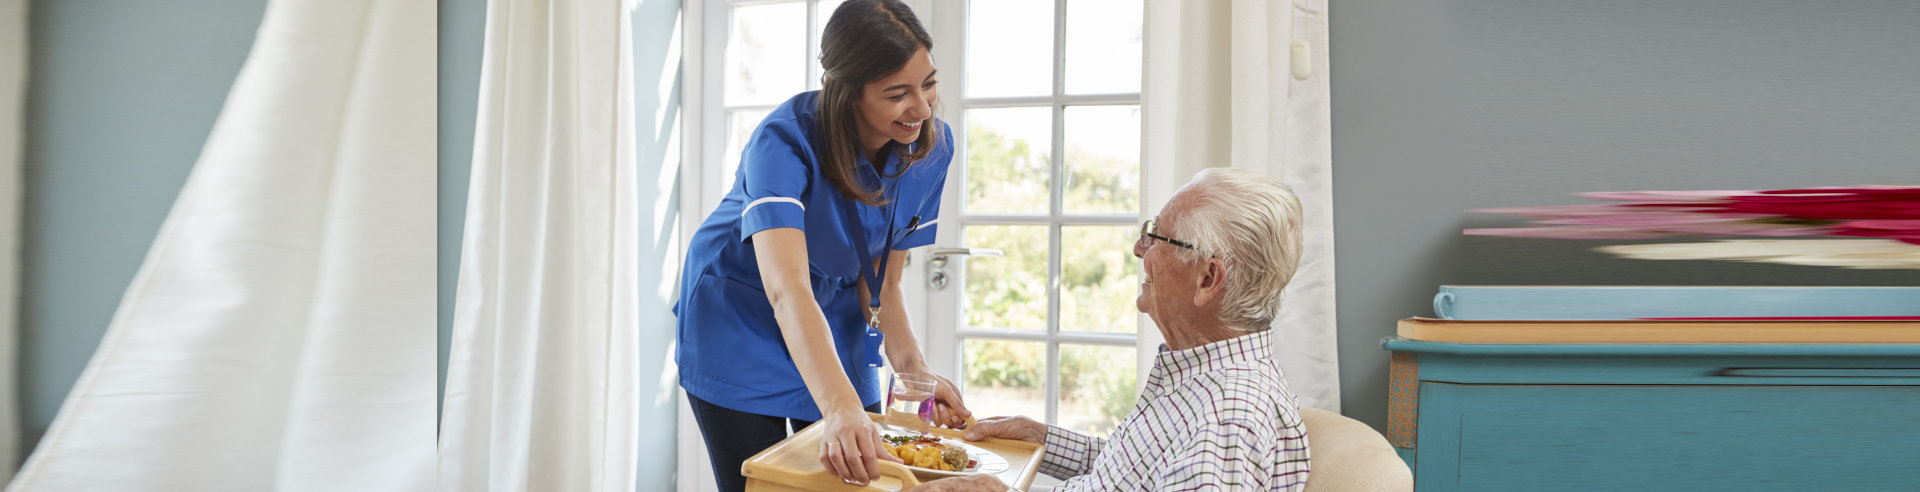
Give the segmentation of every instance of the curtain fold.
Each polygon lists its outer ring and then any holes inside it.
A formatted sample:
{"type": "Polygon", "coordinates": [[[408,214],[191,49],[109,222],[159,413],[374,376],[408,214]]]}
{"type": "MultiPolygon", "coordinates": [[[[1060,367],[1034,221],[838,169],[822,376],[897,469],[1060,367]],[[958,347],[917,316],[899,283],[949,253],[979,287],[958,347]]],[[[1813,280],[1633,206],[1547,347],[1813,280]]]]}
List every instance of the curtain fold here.
{"type": "Polygon", "coordinates": [[[43,439],[8,491],[154,490],[355,491],[425,491],[433,486],[435,132],[435,4],[427,0],[274,0],[269,4],[255,43],[205,147],[97,350],[43,439]]]}
{"type": "Polygon", "coordinates": [[[0,0],[0,482],[6,482],[13,476],[20,440],[17,340],[19,331],[20,268],[22,231],[23,153],[22,149],[27,58],[27,0],[0,0]]]}
{"type": "MultiPolygon", "coordinates": [[[[1232,166],[1275,177],[1293,186],[1305,210],[1305,250],[1298,273],[1286,290],[1284,307],[1274,323],[1276,353],[1282,360],[1291,389],[1299,396],[1301,405],[1338,411],[1340,399],[1336,337],[1330,124],[1326,0],[1148,0],[1143,37],[1146,72],[1142,90],[1144,134],[1143,178],[1148,182],[1184,182],[1205,166],[1232,166]],[[1312,69],[1304,81],[1293,78],[1291,47],[1303,41],[1312,69]]],[[[1145,206],[1156,211],[1170,196],[1171,190],[1149,192],[1145,206]]]]}
{"type": "Polygon", "coordinates": [[[633,161],[631,66],[623,24],[630,7],[619,0],[489,0],[473,161],[440,439],[440,489],[447,491],[632,491],[637,467],[638,352],[636,306],[639,302],[636,179],[633,161]]]}

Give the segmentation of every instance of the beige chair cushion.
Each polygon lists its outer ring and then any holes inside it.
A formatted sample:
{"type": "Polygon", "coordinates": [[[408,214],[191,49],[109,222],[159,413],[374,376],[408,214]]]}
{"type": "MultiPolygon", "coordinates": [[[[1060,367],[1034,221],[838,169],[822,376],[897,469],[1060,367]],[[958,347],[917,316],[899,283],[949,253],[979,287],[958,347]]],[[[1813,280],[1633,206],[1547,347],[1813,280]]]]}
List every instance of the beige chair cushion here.
{"type": "Polygon", "coordinates": [[[1306,426],[1310,449],[1310,470],[1305,490],[1309,492],[1409,492],[1413,490],[1412,473],[1384,437],[1368,425],[1336,413],[1314,408],[1301,408],[1300,412],[1306,426]]]}

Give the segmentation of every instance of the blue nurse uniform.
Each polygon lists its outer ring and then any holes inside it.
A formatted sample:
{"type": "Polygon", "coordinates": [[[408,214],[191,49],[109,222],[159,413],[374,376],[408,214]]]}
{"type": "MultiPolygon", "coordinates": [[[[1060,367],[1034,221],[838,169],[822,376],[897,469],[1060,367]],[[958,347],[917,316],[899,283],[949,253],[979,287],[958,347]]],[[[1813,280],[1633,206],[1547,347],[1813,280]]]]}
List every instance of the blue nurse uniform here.
{"type": "MultiPolygon", "coordinates": [[[[886,248],[904,250],[933,243],[942,192],[953,151],[951,130],[940,119],[933,120],[941,136],[936,148],[898,177],[882,176],[861,155],[857,172],[868,190],[881,185],[886,204],[875,207],[843,197],[822,171],[815,92],[802,93],[786,101],[765,118],[744,147],[733,188],[691,239],[682,276],[681,297],[674,309],[678,316],[676,361],[682,386],[689,394],[718,406],[749,413],[811,421],[822,418],[786,347],[762,283],[751,236],[768,228],[796,228],[805,232],[813,295],[826,316],[841,363],[865,407],[879,402],[878,370],[866,365],[865,327],[857,291],[860,269],[854,234],[864,234],[870,258],[880,258],[886,248]]],[[[900,161],[889,151],[885,175],[899,174],[900,161]]]]}

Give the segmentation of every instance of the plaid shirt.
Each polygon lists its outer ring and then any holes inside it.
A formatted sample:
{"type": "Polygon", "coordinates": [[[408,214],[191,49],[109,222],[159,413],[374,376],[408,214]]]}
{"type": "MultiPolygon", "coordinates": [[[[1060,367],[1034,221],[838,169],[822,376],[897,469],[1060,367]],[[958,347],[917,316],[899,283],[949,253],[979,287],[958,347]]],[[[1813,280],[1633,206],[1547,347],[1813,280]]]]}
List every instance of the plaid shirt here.
{"type": "Polygon", "coordinates": [[[1177,352],[1162,345],[1148,380],[1132,412],[1119,424],[1109,439],[1094,438],[1049,425],[1040,472],[1066,480],[1056,491],[1109,490],[1226,490],[1301,491],[1308,475],[1308,442],[1295,397],[1287,387],[1281,367],[1272,354],[1270,333],[1264,331],[1177,352]]]}

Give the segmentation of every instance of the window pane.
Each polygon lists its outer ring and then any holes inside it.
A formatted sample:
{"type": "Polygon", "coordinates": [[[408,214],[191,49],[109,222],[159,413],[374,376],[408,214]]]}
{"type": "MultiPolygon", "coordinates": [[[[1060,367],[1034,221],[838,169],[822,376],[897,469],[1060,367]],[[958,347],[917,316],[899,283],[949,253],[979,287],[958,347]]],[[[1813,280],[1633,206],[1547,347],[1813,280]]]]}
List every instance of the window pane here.
{"type": "Polygon", "coordinates": [[[1052,116],[1051,107],[968,110],[965,115],[967,126],[967,198],[962,207],[969,213],[997,213],[1048,214],[1051,207],[1049,201],[1051,166],[1050,160],[1052,116]]]}
{"type": "Polygon", "coordinates": [[[1062,207],[1065,213],[1120,213],[1133,214],[1139,212],[1140,132],[1140,106],[1075,106],[1065,108],[1065,194],[1062,207]]]}
{"type": "Polygon", "coordinates": [[[964,243],[971,247],[1000,249],[1005,255],[999,258],[970,258],[966,260],[965,283],[967,302],[965,309],[967,327],[987,329],[1014,329],[1043,331],[1047,328],[1048,231],[1046,226],[968,225],[963,230],[964,243]]]}
{"type": "Polygon", "coordinates": [[[972,0],[969,4],[967,35],[967,83],[964,94],[968,98],[1052,95],[1054,2],[1029,0],[972,0]]]}
{"type": "Polygon", "coordinates": [[[1064,428],[1101,437],[1111,432],[1117,423],[1130,412],[1135,402],[1135,348],[1126,346],[1080,345],[1062,344],[1060,351],[1060,381],[1058,425],[1064,428]]]}
{"type": "Polygon", "coordinates": [[[732,24],[726,49],[724,104],[729,106],[778,104],[805,89],[806,45],[805,2],[735,7],[732,11],[732,24]]]}
{"type": "Polygon", "coordinates": [[[1135,93],[1140,91],[1142,54],[1142,27],[1143,5],[1142,0],[1069,0],[1067,5],[1065,87],[1067,94],[1135,93]]]}
{"type": "Polygon", "coordinates": [[[750,138],[760,122],[772,111],[765,109],[728,110],[728,122],[726,148],[723,154],[724,166],[720,182],[722,192],[730,190],[733,186],[744,145],[750,138]]]}
{"type": "Polygon", "coordinates": [[[1138,235],[1138,228],[1133,226],[1063,226],[1062,231],[1062,292],[1060,307],[1061,330],[1118,333],[1136,333],[1138,321],[1135,301],[1139,291],[1139,262],[1132,255],[1132,246],[1138,235]]]}
{"type": "MultiPolygon", "coordinates": [[[[816,6],[816,23],[810,37],[817,54],[822,42],[822,38],[825,27],[830,20],[833,13],[845,0],[820,0],[816,6]]],[[[814,67],[814,73],[824,74],[824,70],[821,66],[819,58],[815,58],[807,61],[814,67]]],[[[816,76],[806,81],[807,87],[811,89],[817,89],[821,86],[816,76]]]]}
{"type": "Polygon", "coordinates": [[[1045,345],[1039,342],[975,339],[966,339],[963,344],[963,355],[965,378],[964,398],[969,408],[976,416],[1025,415],[1037,421],[1044,421],[1046,417],[1046,400],[1045,345]]]}

